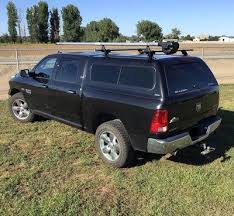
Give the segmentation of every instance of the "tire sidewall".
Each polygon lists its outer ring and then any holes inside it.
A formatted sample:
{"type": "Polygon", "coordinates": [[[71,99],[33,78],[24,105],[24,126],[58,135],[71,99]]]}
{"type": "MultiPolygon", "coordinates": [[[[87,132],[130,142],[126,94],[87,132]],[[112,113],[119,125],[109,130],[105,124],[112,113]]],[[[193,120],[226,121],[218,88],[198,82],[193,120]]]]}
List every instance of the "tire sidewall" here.
{"type": "Polygon", "coordinates": [[[102,159],[103,160],[108,164],[109,164],[115,167],[121,167],[125,166],[129,156],[129,148],[131,147],[130,144],[128,137],[125,130],[120,124],[123,124],[119,121],[120,122],[116,122],[116,120],[112,121],[111,121],[101,124],[97,129],[95,135],[95,144],[96,148],[100,155],[102,159]],[[100,137],[103,132],[109,132],[113,133],[116,137],[117,138],[120,150],[120,154],[117,160],[113,161],[107,159],[103,154],[100,148],[100,137]]]}
{"type": "Polygon", "coordinates": [[[25,119],[21,119],[17,118],[13,112],[12,108],[12,104],[16,101],[14,100],[20,99],[24,101],[28,104],[24,97],[23,98],[23,94],[20,92],[18,93],[17,93],[11,96],[8,100],[8,105],[9,111],[11,115],[15,120],[23,123],[32,122],[34,118],[34,114],[33,113],[30,109],[29,107],[29,110],[30,112],[28,117],[25,119]]]}

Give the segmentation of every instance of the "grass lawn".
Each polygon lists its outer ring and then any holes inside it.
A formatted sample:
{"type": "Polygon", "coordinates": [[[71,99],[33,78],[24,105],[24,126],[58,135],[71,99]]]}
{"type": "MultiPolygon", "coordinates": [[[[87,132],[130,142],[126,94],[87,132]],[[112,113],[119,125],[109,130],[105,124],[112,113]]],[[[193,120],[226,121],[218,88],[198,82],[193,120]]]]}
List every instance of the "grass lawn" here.
{"type": "Polygon", "coordinates": [[[192,147],[185,149],[175,156],[168,159],[154,155],[139,154],[138,159],[134,166],[124,169],[117,169],[109,167],[100,160],[94,148],[94,136],[54,121],[42,121],[29,124],[21,124],[14,121],[9,115],[6,101],[0,101],[0,215],[115,215],[205,215],[234,215],[234,85],[223,85],[221,89],[220,114],[223,118],[223,122],[217,133],[210,138],[208,143],[216,147],[216,151],[205,157],[201,156],[198,150],[192,147]]]}

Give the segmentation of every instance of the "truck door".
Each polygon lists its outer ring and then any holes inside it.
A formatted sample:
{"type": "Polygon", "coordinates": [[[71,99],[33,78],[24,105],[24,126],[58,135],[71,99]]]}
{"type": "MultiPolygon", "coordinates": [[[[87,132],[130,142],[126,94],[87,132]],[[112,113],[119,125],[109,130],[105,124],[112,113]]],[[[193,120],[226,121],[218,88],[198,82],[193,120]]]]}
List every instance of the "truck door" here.
{"type": "Polygon", "coordinates": [[[84,67],[84,62],[81,58],[74,56],[62,56],[59,62],[59,66],[55,72],[53,79],[53,99],[51,99],[50,104],[52,110],[52,114],[57,117],[61,118],[61,119],[70,121],[79,125],[81,122],[81,115],[80,117],[81,109],[81,83],[82,79],[81,77],[83,73],[84,67]]]}
{"type": "Polygon", "coordinates": [[[33,110],[39,111],[45,113],[51,113],[51,111],[49,105],[49,98],[51,94],[51,80],[53,72],[57,65],[57,57],[55,54],[54,56],[50,56],[45,58],[39,62],[37,66],[31,71],[35,73],[34,74],[33,77],[28,78],[30,79],[29,85],[25,86],[24,92],[24,96],[26,100],[29,104],[29,107],[33,110]]]}

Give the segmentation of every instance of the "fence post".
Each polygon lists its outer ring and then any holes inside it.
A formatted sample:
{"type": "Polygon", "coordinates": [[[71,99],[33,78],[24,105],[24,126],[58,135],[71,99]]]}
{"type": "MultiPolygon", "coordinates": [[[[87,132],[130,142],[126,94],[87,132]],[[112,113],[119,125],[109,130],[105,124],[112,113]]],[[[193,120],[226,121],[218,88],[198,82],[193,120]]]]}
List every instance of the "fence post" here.
{"type": "Polygon", "coordinates": [[[202,59],[204,59],[204,47],[202,47],[202,59]]]}
{"type": "Polygon", "coordinates": [[[18,53],[18,49],[16,47],[15,52],[16,61],[17,73],[19,70],[19,64],[18,53]]]}

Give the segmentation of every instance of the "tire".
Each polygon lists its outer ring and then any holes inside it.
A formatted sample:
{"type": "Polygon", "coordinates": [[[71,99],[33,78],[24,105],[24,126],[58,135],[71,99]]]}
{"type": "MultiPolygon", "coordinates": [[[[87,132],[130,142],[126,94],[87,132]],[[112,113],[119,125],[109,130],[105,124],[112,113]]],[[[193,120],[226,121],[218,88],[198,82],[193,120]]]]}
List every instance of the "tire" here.
{"type": "Polygon", "coordinates": [[[9,111],[12,117],[16,120],[23,123],[31,122],[34,120],[35,116],[32,112],[28,106],[28,105],[24,98],[22,93],[20,92],[11,96],[8,101],[9,109],[9,111]]]}
{"type": "Polygon", "coordinates": [[[135,157],[135,153],[131,145],[129,137],[127,132],[124,126],[120,120],[113,120],[104,123],[99,126],[96,131],[95,136],[95,145],[103,161],[112,166],[120,168],[121,167],[125,167],[129,165],[133,161],[135,157]]]}

